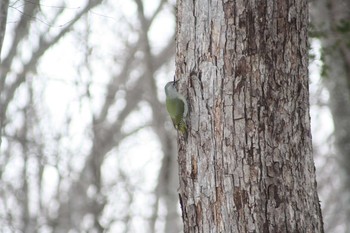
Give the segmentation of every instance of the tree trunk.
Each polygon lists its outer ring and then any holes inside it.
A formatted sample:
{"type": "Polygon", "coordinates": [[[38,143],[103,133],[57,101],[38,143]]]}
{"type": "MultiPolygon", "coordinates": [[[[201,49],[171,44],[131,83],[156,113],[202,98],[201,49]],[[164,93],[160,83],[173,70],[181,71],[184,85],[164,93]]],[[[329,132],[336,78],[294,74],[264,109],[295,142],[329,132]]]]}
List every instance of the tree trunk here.
{"type": "MultiPolygon", "coordinates": [[[[4,0],[0,1],[0,56],[1,54],[3,42],[5,35],[7,20],[7,13],[9,4],[9,0],[4,0]]],[[[1,61],[1,55],[0,57],[0,63],[1,61]]]]}
{"type": "Polygon", "coordinates": [[[330,218],[326,222],[326,226],[331,232],[337,225],[345,224],[345,232],[350,232],[350,146],[350,68],[350,48],[349,44],[350,40],[350,2],[342,0],[319,0],[313,2],[311,9],[312,22],[315,29],[321,33],[320,39],[323,49],[324,66],[323,79],[324,83],[330,94],[329,105],[332,114],[334,125],[334,135],[336,151],[337,156],[340,166],[342,172],[337,172],[341,175],[342,181],[342,191],[337,193],[336,201],[338,205],[335,209],[335,213],[331,213],[326,217],[330,218]]]}
{"type": "Polygon", "coordinates": [[[292,2],[284,0],[278,1],[192,1],[178,0],[177,5],[177,37],[176,72],[179,83],[179,91],[187,96],[190,110],[187,122],[189,131],[188,136],[179,138],[179,156],[180,198],[185,232],[324,232],[320,207],[316,189],[315,170],[312,155],[309,108],[307,28],[308,20],[308,8],[306,0],[299,0],[292,2]]]}
{"type": "MultiPolygon", "coordinates": [[[[0,1],[0,64],[2,63],[1,55],[4,37],[5,37],[6,28],[7,20],[7,14],[9,2],[9,0],[4,0],[0,1]]],[[[0,145],[1,147],[2,139],[3,121],[4,121],[2,116],[0,116],[0,145]]],[[[2,72],[1,70],[3,68],[0,66],[0,79],[1,79],[5,78],[1,76],[2,72]]],[[[2,89],[0,85],[0,90],[2,89]]],[[[0,83],[1,85],[1,81],[0,83]]],[[[0,108],[1,110],[1,106],[0,108]]]]}

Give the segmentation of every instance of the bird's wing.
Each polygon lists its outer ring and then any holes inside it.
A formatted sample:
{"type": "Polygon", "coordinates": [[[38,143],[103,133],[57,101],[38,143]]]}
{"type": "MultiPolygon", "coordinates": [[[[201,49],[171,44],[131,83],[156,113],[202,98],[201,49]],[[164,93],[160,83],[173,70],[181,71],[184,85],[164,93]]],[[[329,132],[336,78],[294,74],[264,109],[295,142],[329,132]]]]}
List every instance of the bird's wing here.
{"type": "Polygon", "coordinates": [[[188,107],[187,102],[184,96],[180,94],[179,93],[179,98],[183,101],[184,109],[183,117],[186,117],[188,113],[188,107]]]}

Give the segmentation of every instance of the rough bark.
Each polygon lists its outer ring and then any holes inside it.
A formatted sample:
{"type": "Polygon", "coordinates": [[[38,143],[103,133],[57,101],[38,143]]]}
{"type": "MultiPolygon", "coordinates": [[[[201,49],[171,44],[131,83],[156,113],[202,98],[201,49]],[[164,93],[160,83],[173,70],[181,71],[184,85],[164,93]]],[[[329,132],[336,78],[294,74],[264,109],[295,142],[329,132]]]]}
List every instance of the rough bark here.
{"type": "Polygon", "coordinates": [[[336,226],[345,222],[346,232],[350,231],[350,161],[350,120],[350,63],[350,48],[349,44],[350,40],[350,1],[338,0],[333,1],[327,0],[314,1],[311,7],[311,17],[313,25],[317,35],[321,42],[323,50],[323,58],[324,65],[322,73],[324,77],[323,82],[330,93],[329,98],[329,106],[332,114],[334,125],[334,135],[336,152],[342,173],[343,191],[338,192],[338,197],[336,202],[341,204],[336,209],[336,213],[329,213],[326,228],[331,231],[336,226]]]}
{"type": "Polygon", "coordinates": [[[309,108],[307,39],[308,8],[305,0],[292,2],[286,1],[188,1],[177,1],[177,35],[176,72],[180,85],[180,92],[187,94],[190,110],[188,119],[189,133],[187,138],[179,137],[179,158],[180,198],[185,232],[323,232],[323,227],[320,207],[316,189],[315,170],[312,155],[309,108]]]}

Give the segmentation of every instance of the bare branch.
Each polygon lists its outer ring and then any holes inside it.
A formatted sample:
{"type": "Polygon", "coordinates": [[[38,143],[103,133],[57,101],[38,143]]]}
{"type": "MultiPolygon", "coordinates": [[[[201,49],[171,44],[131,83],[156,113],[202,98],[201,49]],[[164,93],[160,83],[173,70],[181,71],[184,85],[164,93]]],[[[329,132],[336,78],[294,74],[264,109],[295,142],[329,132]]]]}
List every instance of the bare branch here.
{"type": "Polygon", "coordinates": [[[108,111],[114,102],[116,93],[121,84],[125,83],[128,77],[129,72],[132,67],[135,53],[138,51],[140,42],[139,41],[128,50],[124,65],[119,75],[112,78],[109,85],[108,84],[108,89],[107,94],[104,101],[104,104],[98,117],[95,122],[102,122],[106,119],[108,112],[108,111]]]}
{"type": "Polygon", "coordinates": [[[158,15],[161,11],[164,5],[167,1],[168,0],[162,0],[159,2],[159,6],[158,4],[157,8],[149,20],[149,25],[151,25],[153,21],[158,15]]]}
{"type": "MultiPolygon", "coordinates": [[[[13,59],[16,55],[19,43],[22,40],[27,36],[30,29],[29,25],[30,25],[31,21],[27,19],[30,15],[30,17],[34,17],[34,13],[38,6],[38,5],[31,4],[27,2],[25,2],[23,12],[21,17],[14,31],[15,32],[8,55],[7,55],[3,61],[2,66],[3,67],[10,67],[13,59]]],[[[5,79],[6,75],[7,72],[4,73],[0,75],[2,75],[2,79],[5,79]]]]}
{"type": "MultiPolygon", "coordinates": [[[[66,33],[70,31],[73,25],[85,14],[91,9],[99,4],[103,0],[94,0],[96,1],[91,1],[75,16],[73,20],[68,23],[56,36],[49,40],[44,39],[45,35],[41,35],[39,41],[39,45],[36,51],[34,51],[31,58],[28,63],[25,64],[21,73],[17,74],[14,82],[10,86],[5,89],[1,89],[7,92],[1,93],[4,95],[4,99],[0,106],[0,125],[4,126],[3,125],[5,120],[7,107],[10,102],[13,98],[14,94],[17,89],[24,81],[30,71],[35,71],[37,63],[42,56],[47,50],[49,48],[53,45],[57,43],[66,33]]],[[[11,64],[6,64],[12,61],[13,57],[12,53],[16,51],[14,47],[13,52],[10,52],[10,56],[4,60],[4,64],[1,65],[1,71],[5,70],[4,67],[11,64]]],[[[5,74],[1,74],[1,80],[5,79],[5,74]]],[[[17,36],[19,41],[20,37],[17,36]]]]}

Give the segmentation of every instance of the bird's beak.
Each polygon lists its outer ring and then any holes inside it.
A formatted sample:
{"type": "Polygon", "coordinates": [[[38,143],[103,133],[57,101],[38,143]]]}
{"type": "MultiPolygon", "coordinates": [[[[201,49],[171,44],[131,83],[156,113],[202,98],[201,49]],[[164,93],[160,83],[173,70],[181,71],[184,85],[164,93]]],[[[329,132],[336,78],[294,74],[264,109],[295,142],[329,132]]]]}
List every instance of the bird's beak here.
{"type": "Polygon", "coordinates": [[[174,75],[173,83],[174,87],[175,85],[179,80],[175,80],[175,76],[174,75]]]}

